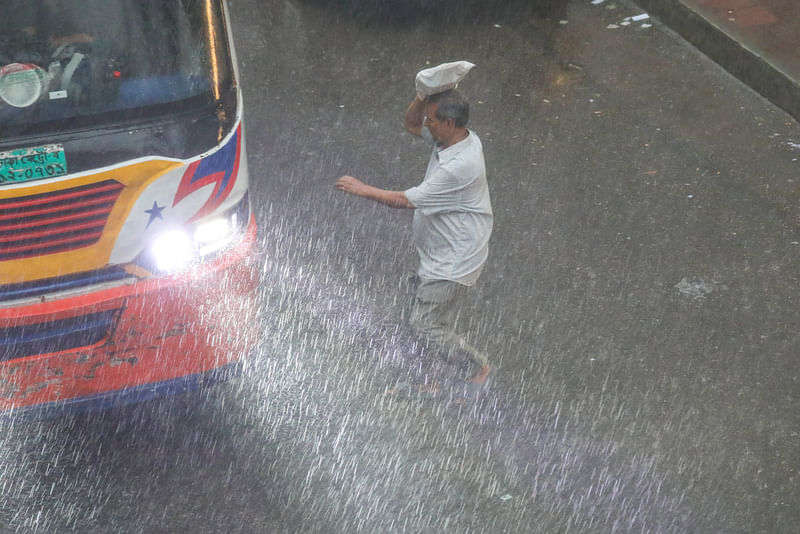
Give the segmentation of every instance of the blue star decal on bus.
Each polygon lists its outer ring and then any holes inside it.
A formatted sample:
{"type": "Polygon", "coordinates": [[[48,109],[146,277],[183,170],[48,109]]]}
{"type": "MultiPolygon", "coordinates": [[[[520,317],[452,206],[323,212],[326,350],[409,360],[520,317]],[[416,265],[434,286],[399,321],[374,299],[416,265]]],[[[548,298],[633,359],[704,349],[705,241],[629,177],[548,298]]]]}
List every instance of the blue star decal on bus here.
{"type": "Polygon", "coordinates": [[[156,200],[155,202],[154,200],[152,208],[145,210],[145,214],[146,212],[150,216],[145,228],[148,228],[155,219],[159,219],[163,220],[163,216],[162,213],[166,206],[159,206],[156,200]]]}

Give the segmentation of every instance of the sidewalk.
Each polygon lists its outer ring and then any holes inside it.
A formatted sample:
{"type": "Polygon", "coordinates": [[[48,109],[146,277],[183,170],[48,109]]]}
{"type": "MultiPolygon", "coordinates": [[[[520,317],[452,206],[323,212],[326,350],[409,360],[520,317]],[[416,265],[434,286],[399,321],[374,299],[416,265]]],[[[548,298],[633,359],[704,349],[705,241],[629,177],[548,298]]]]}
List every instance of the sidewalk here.
{"type": "Polygon", "coordinates": [[[800,0],[633,0],[641,7],[670,27],[720,65],[778,106],[800,120],[800,0]]]}

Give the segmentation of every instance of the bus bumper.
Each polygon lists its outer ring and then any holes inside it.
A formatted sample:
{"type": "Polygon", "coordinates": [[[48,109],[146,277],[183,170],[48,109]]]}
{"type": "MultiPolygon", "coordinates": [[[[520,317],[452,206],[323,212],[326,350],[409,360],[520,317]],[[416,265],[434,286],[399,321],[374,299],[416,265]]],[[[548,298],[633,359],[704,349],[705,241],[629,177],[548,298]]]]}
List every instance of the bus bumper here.
{"type": "Polygon", "coordinates": [[[252,217],[245,236],[236,246],[217,257],[182,274],[161,278],[147,278],[86,294],[20,307],[0,309],[0,336],[26,329],[34,334],[38,329],[63,328],[69,336],[69,325],[92,323],[101,331],[101,338],[90,344],[42,354],[31,354],[0,362],[0,417],[57,413],[62,409],[96,408],[139,401],[177,391],[192,389],[210,380],[224,378],[252,351],[260,336],[258,290],[259,262],[255,253],[256,225],[252,217]]]}

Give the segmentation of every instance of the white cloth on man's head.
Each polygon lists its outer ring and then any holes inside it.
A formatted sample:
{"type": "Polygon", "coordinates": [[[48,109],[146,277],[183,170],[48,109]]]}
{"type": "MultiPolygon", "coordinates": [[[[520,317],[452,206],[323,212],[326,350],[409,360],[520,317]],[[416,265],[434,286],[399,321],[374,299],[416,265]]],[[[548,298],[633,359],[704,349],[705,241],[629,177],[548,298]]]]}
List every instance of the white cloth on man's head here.
{"type": "Polygon", "coordinates": [[[456,87],[458,84],[475,65],[467,61],[457,61],[442,64],[419,71],[415,78],[415,89],[420,99],[424,99],[428,96],[448,90],[456,87]]]}
{"type": "Polygon", "coordinates": [[[474,285],[488,256],[488,244],[493,224],[493,216],[481,141],[474,132],[469,131],[469,135],[463,140],[443,150],[436,148],[432,152],[425,177],[422,183],[405,191],[406,197],[415,208],[413,224],[413,236],[420,260],[418,275],[421,279],[438,280],[450,280],[469,286],[474,285]]]}

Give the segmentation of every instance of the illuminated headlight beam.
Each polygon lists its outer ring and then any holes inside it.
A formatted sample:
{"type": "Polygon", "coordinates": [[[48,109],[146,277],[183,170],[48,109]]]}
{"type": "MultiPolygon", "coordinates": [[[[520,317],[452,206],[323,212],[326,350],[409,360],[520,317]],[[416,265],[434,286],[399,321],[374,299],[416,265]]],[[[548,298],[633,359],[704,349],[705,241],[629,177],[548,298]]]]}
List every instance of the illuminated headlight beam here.
{"type": "Polygon", "coordinates": [[[233,214],[231,219],[223,218],[218,218],[199,224],[196,229],[194,235],[194,239],[198,254],[204,256],[220,249],[226,246],[234,239],[236,231],[236,214],[233,214]]]}
{"type": "Polygon", "coordinates": [[[217,218],[198,224],[193,232],[177,229],[168,231],[158,236],[151,245],[150,249],[158,270],[164,272],[176,272],[189,266],[192,262],[217,251],[229,245],[236,238],[236,223],[234,214],[232,220],[227,218],[217,218]]]}
{"type": "Polygon", "coordinates": [[[173,272],[184,268],[191,263],[194,257],[194,248],[191,236],[186,232],[182,230],[171,230],[162,234],[155,239],[151,245],[151,251],[157,267],[160,271],[173,272]]]}

